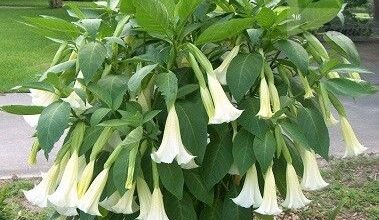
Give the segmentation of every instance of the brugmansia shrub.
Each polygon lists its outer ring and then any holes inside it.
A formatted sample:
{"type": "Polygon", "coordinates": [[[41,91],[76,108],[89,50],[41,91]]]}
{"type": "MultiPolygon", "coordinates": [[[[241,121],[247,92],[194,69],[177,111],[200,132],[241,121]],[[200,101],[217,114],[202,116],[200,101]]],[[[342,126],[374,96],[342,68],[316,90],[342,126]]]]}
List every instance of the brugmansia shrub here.
{"type": "Polygon", "coordinates": [[[25,22],[40,33],[61,44],[50,67],[37,82],[21,85],[30,90],[34,106],[3,106],[1,110],[24,116],[27,121],[37,127],[29,161],[35,163],[37,152],[42,151],[47,157],[59,139],[64,136],[52,166],[33,189],[25,192],[26,199],[40,207],[52,207],[59,216],[78,216],[82,219],[93,219],[101,215],[108,219],[250,219],[255,215],[279,215],[283,209],[299,209],[309,204],[311,198],[304,197],[303,190],[320,190],[328,185],[321,176],[316,159],[318,155],[327,160],[329,153],[328,127],[340,123],[346,147],[346,156],[355,156],[367,149],[360,144],[349,123],[345,110],[338,97],[342,95],[355,97],[376,92],[376,88],[360,78],[360,74],[370,72],[360,67],[361,62],[356,49],[349,38],[337,32],[329,32],[318,35],[310,33],[337,16],[343,4],[337,0],[301,1],[266,1],[136,0],[100,2],[96,7],[82,10],[72,4],[68,13],[78,21],[71,22],[51,17],[27,18],[25,22]],[[333,116],[334,108],[338,114],[338,120],[333,116]],[[320,42],[317,37],[323,37],[326,42],[320,42]]]}

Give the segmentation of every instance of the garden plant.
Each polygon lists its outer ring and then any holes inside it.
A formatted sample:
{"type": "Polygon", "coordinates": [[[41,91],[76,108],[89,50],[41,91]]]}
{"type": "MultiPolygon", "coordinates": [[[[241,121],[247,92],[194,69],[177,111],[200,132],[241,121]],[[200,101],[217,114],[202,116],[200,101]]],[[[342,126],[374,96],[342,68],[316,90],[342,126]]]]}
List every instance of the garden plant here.
{"type": "Polygon", "coordinates": [[[77,21],[71,22],[48,16],[25,18],[25,23],[39,33],[60,44],[49,69],[42,74],[39,81],[21,85],[17,88],[30,89],[33,106],[14,105],[2,106],[0,110],[24,116],[25,120],[36,128],[33,145],[29,157],[29,164],[35,164],[38,151],[54,162],[52,166],[42,177],[42,181],[32,189],[23,193],[30,202],[42,208],[51,207],[56,213],[50,218],[89,219],[103,218],[108,219],[251,219],[258,215],[275,216],[287,209],[300,209],[308,205],[312,198],[305,198],[303,191],[320,190],[328,185],[321,176],[317,163],[317,156],[329,160],[329,141],[328,126],[340,126],[346,146],[345,157],[356,156],[366,149],[358,140],[350,124],[345,110],[340,100],[341,96],[357,97],[374,93],[377,87],[361,79],[360,74],[371,74],[361,66],[361,61],[353,42],[343,34],[333,31],[317,34],[317,30],[338,15],[342,8],[341,0],[256,0],[111,0],[98,3],[92,8],[81,9],[71,3],[67,12],[77,21]],[[55,157],[50,156],[54,146],[57,152],[55,157]]]}

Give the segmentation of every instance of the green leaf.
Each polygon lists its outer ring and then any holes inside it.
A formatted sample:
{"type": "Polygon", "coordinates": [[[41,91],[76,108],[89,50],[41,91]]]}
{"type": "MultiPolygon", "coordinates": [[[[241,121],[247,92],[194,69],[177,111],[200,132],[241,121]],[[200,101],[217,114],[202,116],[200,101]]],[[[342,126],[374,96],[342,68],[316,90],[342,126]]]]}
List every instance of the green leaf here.
{"type": "Polygon", "coordinates": [[[233,19],[226,21],[219,22],[212,25],[202,32],[196,41],[196,44],[203,44],[207,43],[220,41],[229,38],[239,34],[239,33],[253,25],[254,19],[252,18],[236,18],[238,19],[233,19]]]}
{"type": "Polygon", "coordinates": [[[324,37],[327,42],[331,44],[332,48],[337,51],[340,55],[344,56],[347,60],[353,64],[360,66],[361,62],[361,60],[358,52],[354,44],[351,39],[341,33],[334,31],[329,31],[325,33],[324,37]]]}
{"type": "Polygon", "coordinates": [[[264,174],[269,167],[270,166],[273,159],[276,147],[276,141],[274,135],[272,131],[268,131],[265,135],[264,139],[256,138],[254,140],[253,146],[255,157],[259,163],[262,171],[264,174]]]}
{"type": "Polygon", "coordinates": [[[68,40],[73,40],[77,38],[75,37],[78,37],[80,33],[80,29],[73,24],[63,19],[52,17],[46,16],[42,16],[44,17],[25,17],[24,19],[27,25],[28,25],[37,29],[40,33],[41,34],[51,38],[61,39],[68,40]]]}
{"type": "Polygon", "coordinates": [[[328,90],[333,93],[338,95],[347,96],[358,97],[360,96],[373,94],[377,92],[378,88],[370,83],[363,81],[356,81],[344,78],[333,78],[323,82],[327,89],[328,90]]]}
{"type": "Polygon", "coordinates": [[[238,101],[240,101],[246,93],[252,86],[260,75],[263,69],[263,58],[260,54],[256,53],[252,53],[250,54],[239,54],[234,58],[230,64],[227,70],[227,83],[231,91],[234,98],[238,101]]]}
{"type": "Polygon", "coordinates": [[[196,101],[189,100],[183,101],[178,101],[176,104],[176,110],[178,115],[181,133],[182,140],[184,145],[192,154],[196,156],[195,160],[196,160],[198,164],[202,164],[207,144],[207,125],[208,121],[206,113],[203,108],[198,107],[202,105],[200,98],[196,101]]]}
{"type": "Polygon", "coordinates": [[[184,179],[182,170],[180,166],[174,163],[169,164],[161,163],[157,165],[160,179],[165,188],[172,194],[176,196],[178,199],[182,199],[183,195],[184,179]]]}
{"type": "Polygon", "coordinates": [[[146,31],[153,35],[166,39],[171,39],[173,35],[173,28],[172,30],[174,17],[175,4],[173,0],[140,0],[138,1],[134,1],[134,5],[136,8],[136,19],[138,24],[146,31]]]}
{"type": "Polygon", "coordinates": [[[294,41],[290,40],[279,40],[277,44],[279,49],[288,57],[288,59],[298,67],[302,73],[306,73],[308,72],[309,60],[309,56],[306,50],[298,43],[294,41]]]}
{"type": "Polygon", "coordinates": [[[125,183],[127,178],[130,149],[128,148],[123,148],[120,153],[118,157],[116,159],[112,168],[113,172],[113,181],[116,187],[118,192],[122,195],[125,191],[126,193],[125,183]]]}
{"type": "Polygon", "coordinates": [[[101,43],[97,42],[91,42],[87,44],[86,44],[79,49],[78,59],[79,67],[83,74],[85,82],[87,83],[91,81],[99,68],[101,67],[105,59],[106,55],[106,49],[101,43]]]}
{"type": "Polygon", "coordinates": [[[268,28],[272,26],[275,22],[276,15],[274,11],[266,7],[262,7],[258,14],[256,18],[259,25],[264,28],[268,28]]]}
{"type": "Polygon", "coordinates": [[[324,68],[321,69],[323,73],[335,72],[342,73],[350,73],[357,72],[355,73],[373,74],[373,72],[369,70],[362,68],[352,64],[338,64],[331,66],[332,67],[326,66],[325,70],[324,68]]]}
{"type": "Polygon", "coordinates": [[[56,143],[62,135],[64,131],[69,125],[70,111],[71,111],[70,104],[66,102],[54,102],[45,108],[42,112],[40,116],[36,130],[37,130],[37,136],[42,149],[47,153],[49,153],[53,147],[54,143],[56,143]]]}
{"type": "Polygon", "coordinates": [[[232,139],[231,135],[229,131],[223,133],[218,141],[214,141],[210,143],[207,147],[204,159],[203,166],[202,175],[206,185],[208,189],[212,188],[216,184],[221,181],[228,172],[233,162],[232,149],[232,139]]]}
{"type": "Polygon", "coordinates": [[[220,200],[216,200],[214,204],[211,206],[205,206],[201,212],[199,218],[199,220],[218,220],[222,219],[222,205],[220,200]]]}
{"type": "Polygon", "coordinates": [[[226,196],[224,200],[222,211],[222,220],[232,220],[230,219],[237,220],[249,220],[253,219],[252,211],[248,208],[244,208],[234,203],[232,199],[230,198],[234,198],[238,196],[238,193],[235,186],[233,186],[230,191],[226,194],[226,196]]]}
{"type": "Polygon", "coordinates": [[[150,121],[162,111],[160,110],[152,110],[154,111],[150,111],[145,114],[144,115],[143,119],[143,123],[149,122],[150,121]]]}
{"type": "Polygon", "coordinates": [[[295,15],[297,19],[292,26],[301,25],[301,29],[298,30],[300,31],[312,29],[316,29],[335,18],[340,11],[343,3],[341,0],[320,0],[316,1],[304,0],[289,0],[288,3],[290,7],[289,19],[293,19],[292,15],[295,15]]]}
{"type": "Polygon", "coordinates": [[[196,198],[197,199],[211,206],[213,202],[214,195],[214,191],[213,189],[209,190],[206,186],[200,174],[195,170],[186,170],[184,171],[185,183],[186,185],[189,190],[196,198]]]}
{"type": "Polygon", "coordinates": [[[190,94],[194,92],[199,89],[199,85],[197,84],[189,84],[185,85],[179,88],[178,91],[177,99],[185,97],[185,96],[190,94]]]}
{"type": "Polygon", "coordinates": [[[98,98],[108,105],[108,107],[114,110],[117,110],[120,106],[123,100],[123,98],[127,89],[127,80],[125,75],[107,75],[98,81],[97,84],[92,84],[88,86],[89,90],[95,94],[96,94],[97,98],[98,98]]]}
{"type": "Polygon", "coordinates": [[[169,106],[174,103],[177,95],[178,87],[178,80],[175,74],[171,72],[165,72],[167,73],[162,73],[157,76],[156,83],[158,87],[158,89],[162,94],[165,98],[165,100],[167,104],[167,106],[169,106]]]}
{"type": "Polygon", "coordinates": [[[79,156],[82,155],[84,155],[87,151],[91,149],[97,140],[104,128],[102,127],[97,127],[99,126],[93,127],[91,126],[86,129],[82,145],[80,148],[79,152],[79,156]]]}
{"type": "Polygon", "coordinates": [[[28,83],[22,84],[19,86],[17,86],[11,89],[11,91],[17,90],[20,89],[35,89],[55,93],[55,90],[53,86],[48,83],[44,82],[32,82],[28,83]]]}
{"type": "Polygon", "coordinates": [[[283,120],[285,121],[280,122],[280,124],[284,133],[294,141],[295,141],[301,144],[306,148],[310,149],[312,148],[309,142],[304,133],[297,123],[287,120],[283,120]]]}
{"type": "Polygon", "coordinates": [[[157,67],[157,64],[153,64],[155,65],[149,65],[142,68],[137,71],[132,76],[129,80],[128,82],[128,86],[129,90],[135,93],[140,89],[141,85],[143,79],[157,67]]]}
{"type": "Polygon", "coordinates": [[[197,217],[196,212],[193,205],[193,202],[188,194],[184,194],[184,198],[180,200],[173,196],[168,194],[164,194],[165,202],[165,209],[170,220],[197,220],[197,217]]]}
{"type": "Polygon", "coordinates": [[[192,1],[184,0],[179,0],[179,1],[176,6],[175,11],[175,13],[179,18],[180,25],[183,26],[187,21],[189,17],[202,2],[202,0],[190,0],[192,1]]]}
{"type": "Polygon", "coordinates": [[[76,64],[76,60],[69,60],[51,67],[47,70],[45,71],[44,75],[46,75],[48,73],[59,73],[67,70],[74,66],[76,64]]]}
{"type": "Polygon", "coordinates": [[[133,5],[134,0],[120,0],[120,12],[128,14],[133,14],[135,11],[136,10],[134,4],[133,5]]]}
{"type": "Polygon", "coordinates": [[[257,99],[253,99],[249,98],[242,103],[241,104],[242,109],[245,109],[241,115],[237,120],[240,125],[246,130],[248,131],[252,134],[263,139],[265,134],[269,129],[268,125],[266,124],[265,120],[261,119],[255,115],[258,113],[259,109],[259,100],[257,99]]]}
{"type": "Polygon", "coordinates": [[[234,139],[233,144],[233,154],[234,162],[236,165],[241,176],[243,176],[250,167],[254,164],[255,160],[253,146],[253,135],[252,135],[248,132],[242,129],[237,133],[237,134],[234,139]]]}
{"type": "Polygon", "coordinates": [[[330,143],[328,129],[325,124],[324,120],[321,114],[313,109],[305,108],[300,108],[298,114],[298,121],[299,125],[304,132],[305,136],[308,140],[311,146],[314,151],[328,161],[329,151],[329,147],[330,143]]]}
{"type": "Polygon", "coordinates": [[[100,108],[98,109],[94,112],[93,113],[91,116],[90,123],[92,126],[96,126],[99,122],[101,122],[104,117],[112,110],[108,108],[100,108]]]}
{"type": "Polygon", "coordinates": [[[115,127],[126,126],[130,126],[137,127],[142,124],[142,120],[143,120],[142,114],[133,114],[135,115],[131,115],[126,118],[118,119],[113,119],[105,121],[99,124],[98,126],[109,127],[115,127]]]}
{"type": "Polygon", "coordinates": [[[43,106],[33,106],[15,105],[3,105],[5,106],[0,106],[0,111],[3,111],[11,114],[20,115],[34,115],[41,114],[41,113],[45,107],[43,106]]]}

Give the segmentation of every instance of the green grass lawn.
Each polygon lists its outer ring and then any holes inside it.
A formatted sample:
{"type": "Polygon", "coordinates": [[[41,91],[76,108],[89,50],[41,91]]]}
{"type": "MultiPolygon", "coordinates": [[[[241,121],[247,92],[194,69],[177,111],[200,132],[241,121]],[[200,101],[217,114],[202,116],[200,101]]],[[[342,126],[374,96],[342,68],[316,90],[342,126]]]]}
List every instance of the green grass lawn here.
{"type": "Polygon", "coordinates": [[[20,83],[27,82],[38,79],[38,75],[48,68],[56,50],[60,46],[53,42],[34,32],[33,29],[18,21],[22,21],[22,17],[31,17],[41,15],[48,15],[63,18],[70,18],[64,9],[49,9],[47,0],[0,0],[0,93],[5,92],[11,88],[20,84],[20,83]],[[18,6],[34,6],[31,8],[24,8],[18,6]],[[5,6],[13,6],[11,7],[3,7],[5,6]]]}

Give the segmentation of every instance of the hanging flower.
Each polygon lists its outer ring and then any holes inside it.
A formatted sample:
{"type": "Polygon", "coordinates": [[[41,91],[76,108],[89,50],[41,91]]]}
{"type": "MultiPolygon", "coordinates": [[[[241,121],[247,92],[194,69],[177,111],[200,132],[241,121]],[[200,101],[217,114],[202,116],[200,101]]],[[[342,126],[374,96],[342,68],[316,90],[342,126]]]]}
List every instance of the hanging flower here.
{"type": "Polygon", "coordinates": [[[267,119],[271,118],[273,114],[270,103],[270,94],[268,85],[266,81],[265,77],[262,77],[260,84],[260,93],[259,91],[260,99],[260,109],[258,113],[257,114],[260,118],[267,119]]]}
{"type": "Polygon", "coordinates": [[[77,188],[77,182],[79,167],[79,161],[78,152],[75,150],[72,154],[69,160],[66,165],[60,182],[58,187],[54,193],[47,198],[54,207],[58,213],[62,215],[69,216],[77,215],[76,206],[78,201],[77,188]]]}
{"type": "Polygon", "coordinates": [[[227,54],[221,65],[217,68],[214,71],[217,78],[222,85],[226,85],[227,84],[226,77],[227,70],[231,62],[238,54],[240,47],[241,46],[237,45],[229,52],[227,52],[227,54]]]}
{"type": "Polygon", "coordinates": [[[285,207],[291,209],[298,209],[303,207],[309,204],[311,201],[306,198],[303,193],[300,186],[296,172],[292,164],[287,164],[286,175],[287,190],[286,195],[285,201],[281,204],[285,207]]]}
{"type": "Polygon", "coordinates": [[[95,161],[93,160],[91,160],[85,167],[83,170],[82,174],[78,183],[78,197],[81,198],[87,190],[92,180],[94,168],[95,161]]]}
{"type": "Polygon", "coordinates": [[[278,206],[277,202],[276,187],[274,176],[271,165],[266,173],[265,178],[264,191],[263,200],[259,208],[255,211],[263,215],[277,215],[281,213],[282,211],[278,206]]]}
{"type": "Polygon", "coordinates": [[[137,189],[138,197],[140,208],[140,213],[138,217],[135,219],[142,219],[142,220],[147,218],[149,212],[152,196],[149,188],[147,184],[143,178],[138,177],[136,181],[137,181],[137,189]]]}
{"type": "MultiPolygon", "coordinates": [[[[32,98],[32,104],[38,106],[43,106],[45,107],[56,101],[59,97],[54,93],[47,91],[40,90],[34,89],[30,89],[30,95],[32,98]]],[[[39,115],[25,115],[23,116],[25,121],[32,127],[36,127],[38,123],[39,117],[41,115],[37,114],[39,115]]]]}
{"type": "Polygon", "coordinates": [[[166,121],[164,132],[161,144],[158,150],[151,154],[151,158],[158,163],[172,163],[175,158],[180,166],[187,169],[196,168],[197,166],[194,160],[195,156],[191,155],[184,146],[182,142],[178,117],[174,105],[169,108],[168,115],[166,121]]]}
{"type": "Polygon", "coordinates": [[[134,183],[131,189],[127,190],[117,203],[112,208],[112,209],[115,213],[130,214],[131,214],[137,211],[139,207],[138,206],[134,199],[134,192],[136,187],[136,183],[134,183]]]}
{"type": "Polygon", "coordinates": [[[121,198],[120,193],[116,190],[112,195],[106,198],[102,201],[99,204],[99,205],[107,210],[112,211],[114,211],[112,207],[116,205],[121,198]]]}
{"type": "Polygon", "coordinates": [[[165,211],[164,206],[163,200],[163,196],[161,192],[160,188],[155,188],[152,195],[151,204],[146,220],[169,220],[165,211]]]}
{"type": "Polygon", "coordinates": [[[300,153],[303,161],[304,169],[301,185],[304,190],[310,191],[319,190],[329,185],[325,182],[322,177],[319,170],[316,159],[315,154],[313,151],[304,150],[300,153]]]}
{"type": "Polygon", "coordinates": [[[42,174],[42,181],[32,189],[27,191],[23,191],[24,194],[27,200],[33,204],[41,208],[46,208],[48,205],[48,196],[52,193],[53,193],[56,188],[57,182],[56,178],[57,179],[59,172],[59,164],[54,164],[49,170],[46,174],[42,174]]]}
{"type": "Polygon", "coordinates": [[[100,197],[103,191],[108,178],[109,170],[110,169],[106,168],[98,174],[96,178],[94,180],[89,187],[87,191],[79,201],[78,204],[78,208],[84,212],[88,214],[93,215],[101,216],[101,215],[98,209],[100,197]]]}
{"type": "Polygon", "coordinates": [[[341,123],[341,128],[344,141],[346,146],[346,150],[344,156],[345,157],[349,157],[356,156],[363,153],[363,152],[368,149],[361,144],[360,144],[351,126],[346,117],[342,116],[340,117],[341,123]]]}
{"type": "Polygon", "coordinates": [[[255,164],[247,171],[244,184],[242,189],[240,193],[236,198],[232,199],[234,203],[235,203],[240,206],[246,208],[250,208],[251,206],[255,207],[255,208],[260,206],[262,202],[262,197],[259,188],[257,172],[255,164]]]}
{"type": "Polygon", "coordinates": [[[243,111],[236,108],[233,105],[229,100],[224,91],[221,85],[215,77],[214,75],[208,74],[208,82],[209,88],[213,101],[215,109],[214,111],[214,115],[210,118],[209,123],[212,124],[220,124],[230,122],[235,120],[241,115],[243,111]]]}

